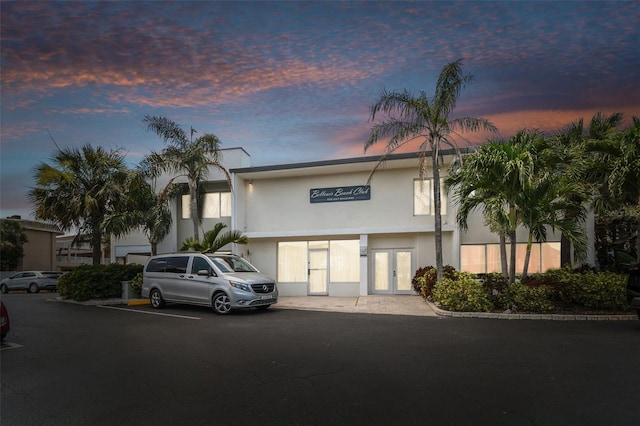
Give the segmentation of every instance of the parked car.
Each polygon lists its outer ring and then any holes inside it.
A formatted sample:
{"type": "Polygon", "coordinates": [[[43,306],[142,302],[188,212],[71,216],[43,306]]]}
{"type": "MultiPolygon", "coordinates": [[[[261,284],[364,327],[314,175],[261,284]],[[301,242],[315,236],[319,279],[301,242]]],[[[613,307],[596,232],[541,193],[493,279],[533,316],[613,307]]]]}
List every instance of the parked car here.
{"type": "Polygon", "coordinates": [[[640,268],[635,268],[630,271],[627,284],[627,298],[630,305],[633,309],[635,309],[639,319],[640,319],[640,268]]]}
{"type": "Polygon", "coordinates": [[[0,301],[0,336],[3,341],[10,330],[10,324],[9,315],[4,303],[0,301]]]}
{"type": "Polygon", "coordinates": [[[36,293],[43,289],[56,291],[57,285],[57,278],[62,275],[62,272],[48,271],[22,271],[0,281],[0,291],[3,293],[16,290],[26,290],[30,293],[36,293]]]}
{"type": "Polygon", "coordinates": [[[153,308],[161,308],[168,302],[172,302],[211,306],[215,313],[222,315],[229,314],[233,309],[251,308],[266,309],[278,300],[278,290],[274,280],[262,274],[246,260],[236,255],[223,254],[181,253],[153,256],[146,262],[143,273],[142,296],[149,299],[153,308]]]}

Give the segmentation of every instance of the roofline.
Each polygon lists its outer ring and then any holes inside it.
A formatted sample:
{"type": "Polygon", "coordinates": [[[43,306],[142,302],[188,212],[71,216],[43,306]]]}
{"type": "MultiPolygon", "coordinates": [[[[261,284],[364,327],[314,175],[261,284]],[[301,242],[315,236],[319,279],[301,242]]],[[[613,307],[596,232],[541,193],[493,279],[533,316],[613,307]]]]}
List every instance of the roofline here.
{"type": "MultiPolygon", "coordinates": [[[[272,165],[229,169],[229,172],[239,174],[244,173],[287,170],[338,165],[342,165],[371,162],[377,162],[381,160],[389,161],[394,160],[417,158],[420,156],[421,152],[410,152],[408,153],[392,154],[387,156],[382,155],[363,157],[356,157],[341,159],[326,160],[307,162],[272,165]]],[[[463,154],[473,152],[474,147],[467,147],[456,150],[452,149],[441,150],[440,155],[454,155],[457,151],[463,154]]],[[[431,156],[431,151],[424,152],[428,158],[431,156]]]]}

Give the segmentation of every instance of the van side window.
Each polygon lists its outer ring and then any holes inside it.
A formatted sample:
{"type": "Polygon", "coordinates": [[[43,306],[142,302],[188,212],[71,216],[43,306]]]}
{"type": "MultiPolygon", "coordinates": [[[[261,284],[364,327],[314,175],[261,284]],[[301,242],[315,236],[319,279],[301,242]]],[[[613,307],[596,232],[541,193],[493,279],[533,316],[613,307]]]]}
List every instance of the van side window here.
{"type": "Polygon", "coordinates": [[[167,260],[167,265],[166,272],[175,273],[186,273],[187,269],[187,266],[189,258],[185,256],[180,257],[169,257],[167,260]]]}
{"type": "Polygon", "coordinates": [[[147,266],[147,272],[155,272],[178,273],[186,273],[187,269],[187,265],[189,258],[186,256],[182,256],[178,257],[168,257],[152,259],[147,266]]]}
{"type": "Polygon", "coordinates": [[[151,259],[147,266],[147,272],[164,272],[166,268],[167,264],[167,259],[165,258],[157,258],[155,259],[151,259]]]}
{"type": "Polygon", "coordinates": [[[196,274],[201,270],[205,270],[209,272],[209,274],[212,274],[212,269],[209,264],[205,259],[198,257],[194,257],[192,263],[191,274],[196,274]]]}

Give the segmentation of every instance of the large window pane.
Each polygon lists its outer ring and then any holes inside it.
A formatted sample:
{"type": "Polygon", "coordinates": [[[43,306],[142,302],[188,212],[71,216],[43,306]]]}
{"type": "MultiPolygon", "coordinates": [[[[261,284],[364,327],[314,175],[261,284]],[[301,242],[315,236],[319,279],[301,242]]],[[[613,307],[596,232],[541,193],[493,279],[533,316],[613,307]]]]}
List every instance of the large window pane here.
{"type": "MultiPolygon", "coordinates": [[[[435,207],[433,197],[433,179],[420,180],[414,180],[414,215],[435,215],[435,207]]],[[[443,180],[441,180],[440,187],[441,209],[441,214],[443,215],[447,214],[447,202],[446,193],[444,190],[443,180]]]]}
{"type": "Polygon", "coordinates": [[[307,242],[280,242],[278,245],[278,282],[287,282],[291,283],[300,282],[307,282],[307,242]]]}
{"type": "Polygon", "coordinates": [[[484,273],[486,266],[485,252],[486,246],[484,245],[461,245],[461,271],[473,273],[484,273]]]}
{"type": "Polygon", "coordinates": [[[541,262],[541,268],[542,272],[548,271],[550,269],[557,269],[561,267],[561,242],[546,242],[542,243],[541,252],[542,261],[541,262]]]}
{"type": "Polygon", "coordinates": [[[360,273],[359,240],[332,240],[330,243],[330,282],[360,282],[360,273]]]}
{"type": "Polygon", "coordinates": [[[220,193],[207,193],[204,195],[203,218],[220,218],[220,193]]]}
{"type": "Polygon", "coordinates": [[[502,272],[501,265],[500,248],[500,244],[487,244],[486,255],[487,259],[486,272],[489,273],[502,272]]]}
{"type": "Polygon", "coordinates": [[[190,204],[190,195],[188,194],[184,194],[186,195],[182,195],[181,199],[182,209],[182,219],[190,219],[191,217],[190,204]]]}
{"type": "Polygon", "coordinates": [[[221,217],[230,217],[232,212],[231,201],[231,193],[229,192],[223,192],[221,193],[220,194],[220,213],[221,217]]]}

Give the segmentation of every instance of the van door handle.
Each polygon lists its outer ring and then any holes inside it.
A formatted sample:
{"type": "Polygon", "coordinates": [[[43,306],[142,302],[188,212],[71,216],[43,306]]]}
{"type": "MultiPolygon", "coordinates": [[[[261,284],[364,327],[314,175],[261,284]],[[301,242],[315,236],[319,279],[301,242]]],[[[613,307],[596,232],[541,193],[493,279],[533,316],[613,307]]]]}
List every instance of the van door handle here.
{"type": "Polygon", "coordinates": [[[183,278],[186,276],[184,275],[179,275],[179,278],[183,278]]]}

